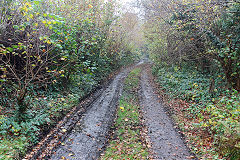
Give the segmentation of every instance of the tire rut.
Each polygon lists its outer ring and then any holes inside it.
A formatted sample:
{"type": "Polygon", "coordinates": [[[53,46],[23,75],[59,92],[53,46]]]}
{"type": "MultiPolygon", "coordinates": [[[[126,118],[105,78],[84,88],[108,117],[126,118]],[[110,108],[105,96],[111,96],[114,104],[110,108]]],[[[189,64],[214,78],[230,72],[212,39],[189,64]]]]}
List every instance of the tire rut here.
{"type": "Polygon", "coordinates": [[[95,101],[94,101],[86,112],[76,124],[73,129],[65,139],[62,143],[62,145],[57,148],[50,158],[52,160],[66,159],[77,160],[90,160],[97,159],[105,146],[107,142],[108,138],[108,133],[111,126],[115,117],[116,108],[120,94],[121,94],[122,90],[123,79],[127,76],[129,72],[131,67],[130,67],[116,76],[112,82],[95,101]]]}
{"type": "Polygon", "coordinates": [[[141,78],[141,89],[140,93],[141,99],[141,106],[143,106],[143,116],[145,120],[146,125],[148,129],[148,136],[151,143],[151,150],[153,153],[153,158],[157,160],[180,160],[191,159],[192,156],[188,149],[185,145],[179,133],[175,130],[172,122],[164,110],[164,106],[160,101],[157,94],[154,93],[154,88],[151,86],[149,72],[148,67],[143,67],[141,78]]]}

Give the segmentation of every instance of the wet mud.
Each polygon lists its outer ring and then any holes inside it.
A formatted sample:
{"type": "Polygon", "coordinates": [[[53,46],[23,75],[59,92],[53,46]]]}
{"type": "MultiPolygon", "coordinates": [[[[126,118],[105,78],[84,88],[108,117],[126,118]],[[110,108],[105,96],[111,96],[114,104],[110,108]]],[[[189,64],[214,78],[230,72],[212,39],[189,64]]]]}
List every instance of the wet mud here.
{"type": "Polygon", "coordinates": [[[151,78],[150,80],[151,70],[147,67],[143,67],[141,78],[141,84],[140,97],[143,115],[145,122],[146,127],[147,125],[148,131],[148,136],[151,143],[151,151],[153,155],[153,159],[158,160],[182,160],[191,159],[192,155],[190,153],[188,149],[185,145],[180,134],[176,130],[171,119],[167,114],[161,101],[157,94],[155,94],[154,88],[151,84],[151,78]]]}
{"type": "Polygon", "coordinates": [[[145,62],[140,62],[140,63],[132,67],[127,68],[123,71],[116,75],[114,79],[105,87],[96,92],[88,99],[82,101],[78,107],[68,114],[52,133],[35,148],[25,159],[33,159],[68,160],[97,160],[107,145],[108,140],[111,133],[111,129],[116,113],[117,106],[122,92],[123,85],[123,81],[134,67],[142,67],[141,82],[141,88],[139,92],[140,98],[140,104],[142,107],[142,114],[147,128],[147,132],[151,145],[151,152],[154,160],[180,160],[191,159],[192,156],[183,141],[180,134],[176,131],[172,122],[168,116],[158,96],[154,91],[155,89],[151,84],[151,72],[148,65],[142,64],[145,62]]]}
{"type": "Polygon", "coordinates": [[[123,81],[128,74],[131,69],[124,69],[126,70],[118,74],[112,82],[93,103],[89,106],[87,111],[83,115],[73,128],[72,130],[61,144],[54,152],[49,159],[54,160],[64,159],[75,160],[73,159],[80,160],[96,160],[99,156],[103,149],[106,145],[108,139],[109,131],[115,117],[116,110],[118,103],[119,98],[121,94],[123,81]]]}

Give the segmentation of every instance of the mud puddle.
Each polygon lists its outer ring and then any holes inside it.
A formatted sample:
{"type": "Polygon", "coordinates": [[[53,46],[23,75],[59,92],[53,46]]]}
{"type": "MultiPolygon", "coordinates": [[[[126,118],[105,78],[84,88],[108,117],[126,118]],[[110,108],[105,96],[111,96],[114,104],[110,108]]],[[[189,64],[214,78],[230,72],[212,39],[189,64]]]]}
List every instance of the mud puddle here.
{"type": "Polygon", "coordinates": [[[140,93],[141,99],[141,106],[143,106],[143,116],[145,120],[145,123],[148,129],[148,133],[149,139],[151,143],[151,150],[153,153],[153,159],[158,160],[182,160],[191,159],[192,157],[188,149],[185,145],[179,133],[176,131],[172,122],[165,111],[163,105],[160,101],[157,94],[154,93],[154,89],[151,85],[150,78],[151,71],[149,67],[143,67],[141,78],[141,89],[140,93]]]}

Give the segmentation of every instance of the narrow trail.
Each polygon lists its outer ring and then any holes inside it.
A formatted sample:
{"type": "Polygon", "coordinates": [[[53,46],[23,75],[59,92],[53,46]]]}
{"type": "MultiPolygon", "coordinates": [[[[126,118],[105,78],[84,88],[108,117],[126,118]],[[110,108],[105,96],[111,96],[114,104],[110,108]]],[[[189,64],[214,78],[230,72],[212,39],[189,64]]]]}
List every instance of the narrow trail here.
{"type": "Polygon", "coordinates": [[[191,155],[188,149],[181,138],[180,134],[178,134],[174,128],[173,123],[164,110],[164,108],[157,94],[155,94],[154,89],[151,85],[151,81],[150,76],[151,70],[147,67],[143,67],[141,78],[141,89],[140,93],[141,97],[141,105],[143,108],[143,116],[145,120],[146,125],[148,129],[148,135],[152,144],[152,148],[151,149],[153,153],[153,158],[156,160],[183,160],[190,159],[191,155]]]}
{"type": "Polygon", "coordinates": [[[105,146],[108,139],[108,131],[112,124],[115,117],[116,105],[118,104],[118,100],[122,90],[123,79],[128,75],[130,69],[125,69],[124,71],[117,75],[113,81],[106,89],[98,99],[96,99],[94,103],[88,108],[90,108],[83,116],[78,122],[74,128],[62,144],[55,152],[50,159],[55,160],[64,159],[75,160],[73,159],[82,160],[96,160],[101,152],[101,151],[105,146]]]}
{"type": "MultiPolygon", "coordinates": [[[[104,149],[106,147],[109,136],[110,127],[112,126],[116,113],[117,106],[123,89],[123,81],[127,76],[129,72],[133,69],[133,67],[129,67],[117,75],[114,79],[91,104],[86,111],[77,122],[58,148],[54,150],[49,158],[51,160],[67,159],[72,160],[97,160],[104,149]]],[[[143,115],[148,131],[148,135],[152,144],[152,151],[154,160],[182,160],[189,159],[191,155],[180,136],[175,130],[171,120],[164,111],[162,104],[159,101],[158,95],[154,94],[154,87],[151,86],[150,68],[146,65],[140,62],[137,66],[142,67],[141,82],[141,90],[139,91],[143,115]]]]}

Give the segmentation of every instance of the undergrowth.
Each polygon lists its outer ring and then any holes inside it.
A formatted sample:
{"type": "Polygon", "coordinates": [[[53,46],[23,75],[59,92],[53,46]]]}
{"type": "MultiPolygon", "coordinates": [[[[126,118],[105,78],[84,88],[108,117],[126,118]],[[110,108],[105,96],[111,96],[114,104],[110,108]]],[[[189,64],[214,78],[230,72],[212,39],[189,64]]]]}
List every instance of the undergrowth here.
{"type": "Polygon", "coordinates": [[[111,73],[125,65],[133,63],[138,56],[138,50],[130,41],[128,32],[125,28],[129,25],[121,25],[123,16],[114,14],[120,8],[117,1],[101,1],[89,0],[65,1],[59,0],[55,1],[49,0],[1,0],[0,3],[0,109],[0,159],[21,159],[25,153],[47,134],[51,128],[63,118],[79,101],[90,93],[96,87],[108,78],[111,73]]]}
{"type": "MultiPolygon", "coordinates": [[[[63,88],[56,86],[56,88],[53,87],[46,91],[39,91],[35,93],[33,92],[31,97],[29,97],[28,111],[26,114],[26,120],[18,124],[15,114],[8,112],[8,114],[3,108],[2,112],[7,114],[0,116],[0,158],[5,160],[9,159],[21,159],[30,147],[38,142],[43,134],[47,133],[49,129],[53,126],[76,105],[78,104],[80,99],[91,92],[99,83],[95,77],[87,77],[83,75],[81,79],[77,78],[69,84],[69,90],[67,91],[63,88]]],[[[104,79],[104,77],[101,78],[104,79]]]]}
{"type": "Polygon", "coordinates": [[[140,112],[140,107],[138,103],[138,95],[139,79],[139,75],[141,71],[139,67],[130,72],[124,83],[123,95],[121,96],[120,101],[119,107],[117,113],[117,118],[114,126],[116,130],[114,134],[114,138],[110,141],[105,153],[101,158],[102,160],[113,159],[117,160],[120,159],[128,159],[132,160],[139,159],[148,159],[148,151],[147,146],[141,136],[141,130],[142,126],[140,118],[141,117],[140,112]]]}
{"type": "Polygon", "coordinates": [[[235,90],[230,90],[226,89],[225,78],[223,74],[218,74],[218,72],[211,74],[202,73],[195,68],[187,67],[176,67],[153,66],[153,73],[156,77],[161,89],[168,98],[167,102],[169,105],[175,112],[174,118],[185,136],[189,146],[196,155],[201,159],[227,159],[236,160],[240,159],[240,94],[235,90]],[[214,88],[210,88],[211,82],[213,79],[215,82],[214,88]]]}

